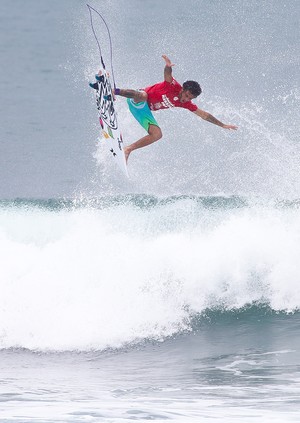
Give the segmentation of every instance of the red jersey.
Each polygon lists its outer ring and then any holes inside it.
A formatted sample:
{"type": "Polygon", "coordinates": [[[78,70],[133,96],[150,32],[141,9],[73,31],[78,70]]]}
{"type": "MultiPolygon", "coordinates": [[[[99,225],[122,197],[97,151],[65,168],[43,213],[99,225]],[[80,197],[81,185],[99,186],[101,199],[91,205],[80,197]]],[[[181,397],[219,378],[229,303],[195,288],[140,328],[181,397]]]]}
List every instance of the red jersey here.
{"type": "Polygon", "coordinates": [[[193,112],[199,108],[190,101],[183,103],[180,102],[179,98],[179,94],[182,89],[182,87],[173,77],[172,82],[165,81],[145,88],[144,91],[148,94],[148,98],[147,102],[151,110],[154,111],[161,109],[176,107],[181,107],[189,110],[193,112]]]}

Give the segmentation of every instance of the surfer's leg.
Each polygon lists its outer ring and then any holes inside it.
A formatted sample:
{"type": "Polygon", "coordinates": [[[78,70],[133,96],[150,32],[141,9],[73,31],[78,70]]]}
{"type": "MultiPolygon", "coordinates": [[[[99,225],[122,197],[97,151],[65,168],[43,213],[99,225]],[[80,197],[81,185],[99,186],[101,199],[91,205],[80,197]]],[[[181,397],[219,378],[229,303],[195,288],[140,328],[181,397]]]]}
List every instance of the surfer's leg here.
{"type": "Polygon", "coordinates": [[[147,101],[148,96],[146,92],[141,90],[123,89],[116,88],[114,91],[115,96],[116,95],[119,95],[127,98],[134,99],[132,100],[136,103],[143,102],[147,101]]]}
{"type": "MultiPolygon", "coordinates": [[[[124,148],[124,152],[127,161],[129,156],[132,151],[146,146],[151,144],[158,140],[162,137],[162,133],[160,128],[149,107],[146,101],[144,100],[138,102],[133,98],[128,98],[127,101],[129,108],[131,112],[135,118],[139,123],[148,133],[148,134],[134,143],[124,148]]],[[[136,95],[141,96],[140,98],[143,99],[148,97],[146,92],[142,91],[135,91],[136,95]]]]}
{"type": "Polygon", "coordinates": [[[148,130],[148,135],[140,139],[134,143],[124,148],[125,157],[127,162],[129,156],[132,151],[149,145],[157,141],[162,138],[162,132],[159,126],[153,125],[155,124],[150,124],[148,130]]]}

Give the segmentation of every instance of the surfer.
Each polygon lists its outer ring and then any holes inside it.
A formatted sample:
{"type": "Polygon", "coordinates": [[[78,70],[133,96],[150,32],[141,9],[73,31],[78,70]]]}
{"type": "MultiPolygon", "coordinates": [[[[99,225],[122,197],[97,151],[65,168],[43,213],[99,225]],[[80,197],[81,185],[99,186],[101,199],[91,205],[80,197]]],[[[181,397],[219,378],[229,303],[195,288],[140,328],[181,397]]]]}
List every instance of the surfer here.
{"type": "Polygon", "coordinates": [[[162,132],[151,111],[175,107],[181,107],[189,110],[205,120],[228,130],[237,130],[237,126],[224,124],[209,113],[199,108],[191,101],[200,95],[202,91],[200,85],[195,81],[185,81],[182,86],[176,81],[172,75],[172,68],[174,65],[166,55],[162,55],[165,61],[164,76],[164,81],[160,83],[150,86],[140,90],[124,89],[116,88],[113,94],[126,97],[130,111],[143,128],[149,133],[137,141],[124,148],[126,162],[132,151],[149,145],[157,141],[162,138],[162,132]]]}

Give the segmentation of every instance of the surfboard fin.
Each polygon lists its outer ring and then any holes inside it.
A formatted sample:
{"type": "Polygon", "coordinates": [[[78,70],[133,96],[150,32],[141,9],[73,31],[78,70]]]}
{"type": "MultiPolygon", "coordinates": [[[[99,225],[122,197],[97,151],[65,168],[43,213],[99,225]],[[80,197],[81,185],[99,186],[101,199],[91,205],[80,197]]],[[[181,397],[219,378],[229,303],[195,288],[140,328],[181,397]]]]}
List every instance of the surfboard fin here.
{"type": "Polygon", "coordinates": [[[100,82],[104,82],[104,75],[102,75],[96,74],[95,76],[96,80],[100,82]]]}
{"type": "Polygon", "coordinates": [[[98,86],[98,82],[94,83],[91,83],[90,81],[89,85],[90,87],[96,90],[98,90],[99,84],[98,86]]]}

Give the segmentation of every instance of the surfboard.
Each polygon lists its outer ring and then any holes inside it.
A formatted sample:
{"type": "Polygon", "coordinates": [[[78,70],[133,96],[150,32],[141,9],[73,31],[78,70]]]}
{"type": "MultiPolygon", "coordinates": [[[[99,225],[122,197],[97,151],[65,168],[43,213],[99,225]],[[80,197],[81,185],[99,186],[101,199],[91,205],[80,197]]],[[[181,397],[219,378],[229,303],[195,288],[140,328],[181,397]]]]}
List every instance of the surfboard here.
{"type": "Polygon", "coordinates": [[[113,95],[112,88],[108,72],[104,68],[100,68],[99,72],[95,76],[96,82],[89,85],[96,90],[96,101],[100,126],[101,128],[101,134],[113,158],[116,162],[118,166],[125,175],[129,177],[124,151],[122,134],[119,126],[116,109],[115,108],[115,100],[113,95]]]}

